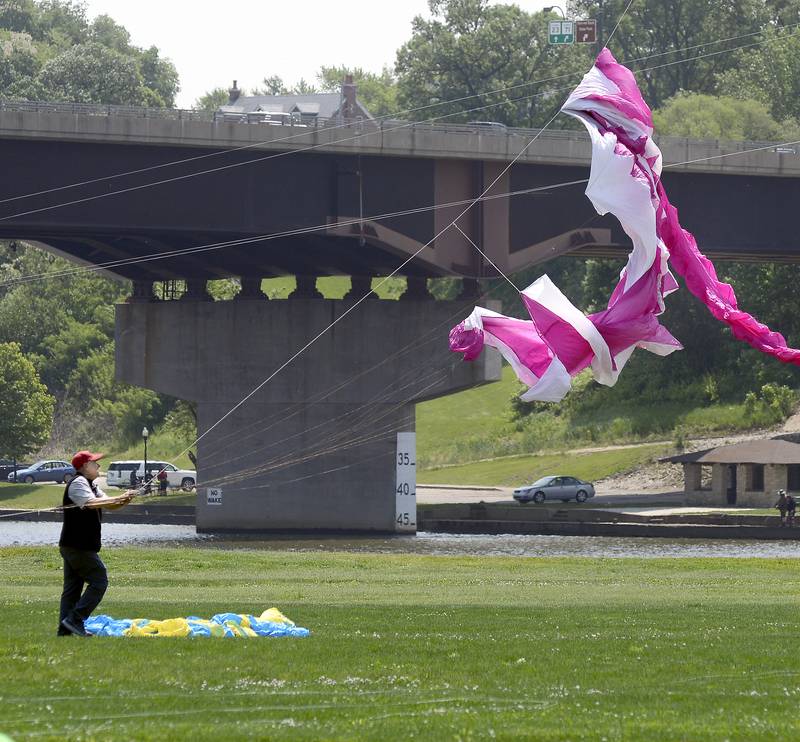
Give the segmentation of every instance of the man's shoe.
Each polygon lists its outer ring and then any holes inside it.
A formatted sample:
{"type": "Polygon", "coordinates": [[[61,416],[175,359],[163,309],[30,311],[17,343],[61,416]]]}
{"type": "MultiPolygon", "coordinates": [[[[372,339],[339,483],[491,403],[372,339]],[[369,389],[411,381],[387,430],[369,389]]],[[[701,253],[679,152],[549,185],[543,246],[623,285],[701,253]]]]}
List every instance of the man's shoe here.
{"type": "Polygon", "coordinates": [[[83,626],[78,624],[68,617],[61,621],[61,626],[65,628],[70,634],[83,637],[93,636],[87,632],[86,632],[83,626]]]}

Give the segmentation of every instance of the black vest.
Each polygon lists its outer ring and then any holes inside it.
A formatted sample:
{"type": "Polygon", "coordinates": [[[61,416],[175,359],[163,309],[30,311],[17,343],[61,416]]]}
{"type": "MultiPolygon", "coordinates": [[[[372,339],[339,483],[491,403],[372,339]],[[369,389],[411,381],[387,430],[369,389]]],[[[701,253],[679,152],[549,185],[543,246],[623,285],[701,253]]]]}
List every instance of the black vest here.
{"type": "MultiPolygon", "coordinates": [[[[78,508],[69,497],[70,482],[65,488],[62,503],[64,507],[63,514],[63,525],[59,545],[86,551],[99,552],[101,548],[101,509],[78,508]]],[[[90,482],[90,486],[93,492],[97,491],[96,486],[90,482]]]]}

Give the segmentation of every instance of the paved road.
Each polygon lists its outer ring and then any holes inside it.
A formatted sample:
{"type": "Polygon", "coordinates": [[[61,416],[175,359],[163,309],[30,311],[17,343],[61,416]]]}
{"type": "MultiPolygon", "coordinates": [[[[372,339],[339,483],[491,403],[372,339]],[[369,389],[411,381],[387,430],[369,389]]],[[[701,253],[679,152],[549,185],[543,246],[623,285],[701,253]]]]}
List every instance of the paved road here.
{"type": "MultiPolygon", "coordinates": [[[[417,504],[441,504],[491,502],[513,503],[513,488],[478,488],[441,485],[417,485],[417,504]]],[[[608,491],[598,488],[597,495],[589,500],[589,504],[599,506],[646,507],[656,504],[673,503],[675,507],[683,504],[683,492],[659,490],[636,493],[622,493],[615,491],[608,491]]]]}

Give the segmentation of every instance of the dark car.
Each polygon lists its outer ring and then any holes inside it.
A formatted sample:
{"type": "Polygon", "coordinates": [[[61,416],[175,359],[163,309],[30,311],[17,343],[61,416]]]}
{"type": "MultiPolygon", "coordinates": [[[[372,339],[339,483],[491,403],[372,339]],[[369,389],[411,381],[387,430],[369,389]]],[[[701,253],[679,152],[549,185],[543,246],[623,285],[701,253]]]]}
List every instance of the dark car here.
{"type": "Polygon", "coordinates": [[[595,489],[591,483],[569,476],[546,476],[529,485],[514,490],[513,498],[521,503],[535,502],[540,503],[548,499],[553,500],[558,499],[564,502],[574,499],[578,502],[584,502],[595,495],[595,489]]]}
{"type": "MultiPolygon", "coordinates": [[[[40,461],[24,469],[17,469],[17,481],[29,484],[36,482],[52,482],[65,483],[70,481],[75,476],[76,471],[72,465],[67,462],[59,460],[49,460],[47,461],[40,461]]],[[[7,476],[7,481],[13,481],[14,477],[13,472],[7,476]]]]}
{"type": "Polygon", "coordinates": [[[18,471],[29,467],[31,465],[17,461],[16,466],[12,460],[0,460],[0,481],[13,481],[13,475],[9,479],[9,474],[13,474],[15,468],[18,471]]]}

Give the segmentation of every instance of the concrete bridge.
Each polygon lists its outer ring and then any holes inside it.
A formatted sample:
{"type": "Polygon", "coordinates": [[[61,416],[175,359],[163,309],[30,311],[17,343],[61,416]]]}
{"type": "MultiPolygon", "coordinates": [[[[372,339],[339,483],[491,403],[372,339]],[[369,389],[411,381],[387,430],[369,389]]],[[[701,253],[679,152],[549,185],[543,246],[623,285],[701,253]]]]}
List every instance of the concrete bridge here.
{"type": "MultiPolygon", "coordinates": [[[[108,107],[7,103],[0,106],[0,159],[8,176],[0,185],[0,200],[124,172],[140,172],[0,205],[0,236],[38,240],[79,260],[98,263],[173,252],[163,259],[114,268],[114,273],[137,281],[282,275],[382,275],[427,243],[461,211],[463,202],[480,194],[537,133],[532,131],[485,132],[471,126],[410,124],[397,121],[339,127],[300,128],[219,121],[195,113],[123,108],[119,115],[108,107]],[[182,250],[243,238],[253,243],[195,254],[177,254],[182,250]],[[35,210],[95,196],[102,198],[47,211],[35,210]],[[291,236],[283,233],[311,227],[317,231],[291,236]],[[139,186],[189,175],[151,188],[139,186]],[[381,215],[417,210],[404,216],[377,218],[381,215]]],[[[800,249],[791,218],[800,192],[800,153],[778,151],[767,144],[661,138],[665,163],[690,163],[669,169],[664,180],[684,223],[711,258],[797,261],[800,249]],[[767,147],[757,152],[734,154],[756,146],[767,147]]],[[[581,132],[545,131],[488,194],[520,193],[481,202],[459,221],[459,227],[507,273],[566,252],[601,256],[626,254],[629,242],[612,218],[597,218],[580,185],[526,194],[528,190],[587,178],[590,153],[588,138],[581,132]]],[[[485,277],[494,274],[462,234],[448,229],[403,270],[406,275],[485,277]]]]}
{"type": "MultiPolygon", "coordinates": [[[[431,276],[492,277],[493,271],[458,230],[446,230],[400,272],[409,277],[409,290],[401,302],[366,301],[354,309],[354,300],[367,292],[371,276],[387,274],[431,240],[517,156],[535,132],[512,130],[498,135],[467,126],[405,125],[298,128],[222,122],[183,112],[124,111],[42,104],[0,105],[1,200],[36,192],[35,197],[0,203],[0,237],[33,240],[76,261],[93,264],[122,261],[106,270],[135,282],[132,300],[117,308],[117,378],[197,403],[200,433],[208,429],[262,381],[334,320],[337,325],[201,440],[198,447],[199,481],[217,486],[198,495],[198,527],[205,530],[254,529],[413,530],[413,508],[403,488],[397,433],[414,431],[414,402],[500,378],[498,358],[487,354],[479,364],[460,364],[447,350],[447,329],[472,305],[476,283],[467,279],[461,302],[433,302],[423,280],[431,276]],[[352,296],[336,302],[319,298],[314,285],[316,275],[352,275],[352,296]],[[266,301],[259,288],[262,277],[297,274],[298,290],[290,301],[266,301]],[[205,280],[238,276],[243,286],[237,301],[209,302],[205,280]],[[189,288],[182,301],[154,302],[152,282],[184,278],[189,288]],[[191,249],[242,238],[249,244],[195,252],[191,249]],[[86,180],[80,188],[39,193],[86,180]],[[144,185],[181,176],[188,177],[149,188],[144,185]],[[160,259],[126,263],[158,253],[160,259]],[[313,227],[313,233],[285,234],[313,227]]],[[[666,185],[686,227],[694,231],[703,250],[716,258],[797,260],[800,249],[790,218],[800,193],[800,157],[771,148],[729,157],[753,144],[661,139],[666,162],[689,162],[669,171],[666,185]]],[[[628,241],[613,221],[596,217],[579,184],[538,192],[533,189],[587,178],[590,152],[588,139],[578,132],[545,132],[488,194],[500,197],[481,202],[459,221],[459,227],[507,273],[568,252],[600,256],[626,254],[628,241]]]]}

